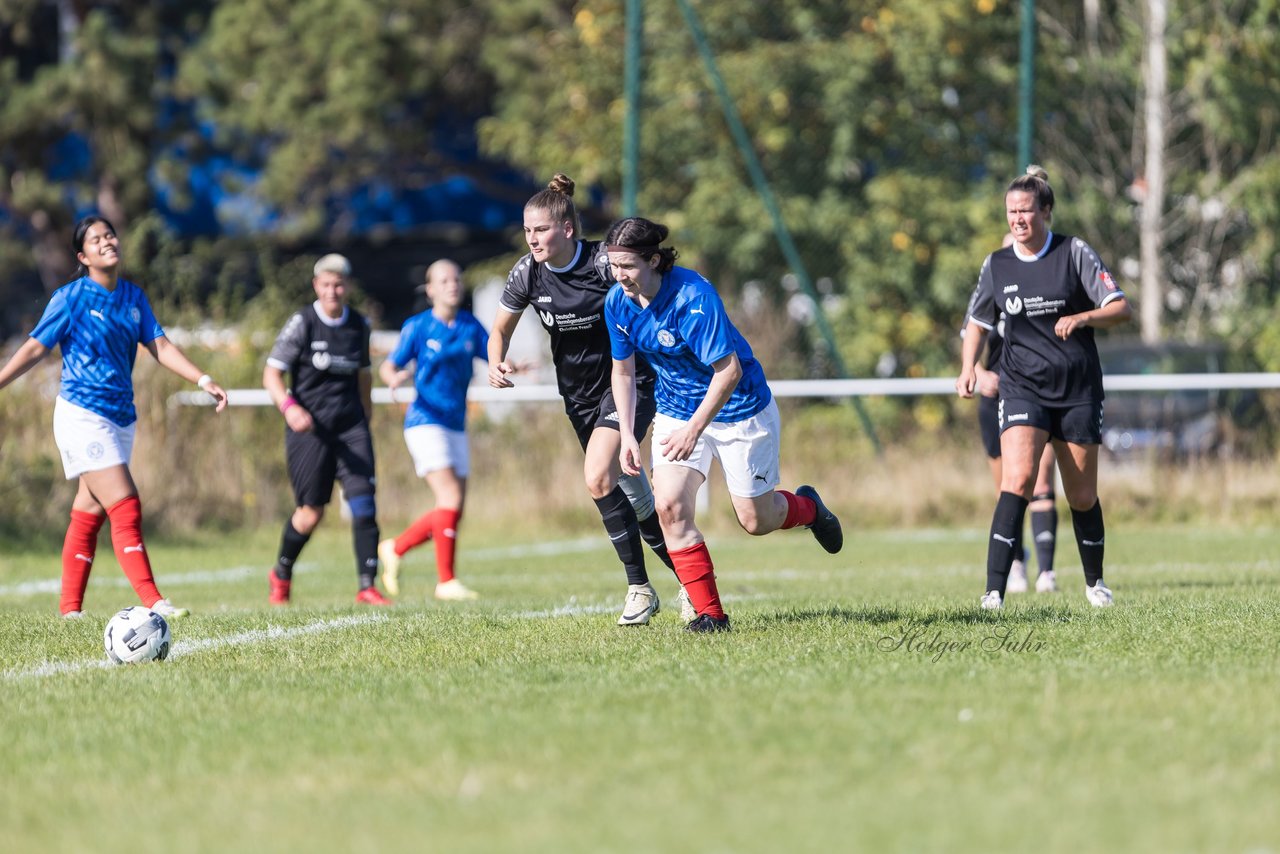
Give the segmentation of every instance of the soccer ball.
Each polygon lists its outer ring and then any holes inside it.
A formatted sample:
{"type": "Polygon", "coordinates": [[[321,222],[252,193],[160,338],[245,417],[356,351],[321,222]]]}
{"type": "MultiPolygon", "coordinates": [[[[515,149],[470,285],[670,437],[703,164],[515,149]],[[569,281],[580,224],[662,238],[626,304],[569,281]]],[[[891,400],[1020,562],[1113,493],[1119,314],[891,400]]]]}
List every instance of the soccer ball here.
{"type": "Polygon", "coordinates": [[[120,611],[108,621],[104,633],[104,647],[108,659],[116,664],[131,664],[165,659],[170,651],[171,635],[167,622],[161,615],[143,606],[131,606],[120,611]]]}

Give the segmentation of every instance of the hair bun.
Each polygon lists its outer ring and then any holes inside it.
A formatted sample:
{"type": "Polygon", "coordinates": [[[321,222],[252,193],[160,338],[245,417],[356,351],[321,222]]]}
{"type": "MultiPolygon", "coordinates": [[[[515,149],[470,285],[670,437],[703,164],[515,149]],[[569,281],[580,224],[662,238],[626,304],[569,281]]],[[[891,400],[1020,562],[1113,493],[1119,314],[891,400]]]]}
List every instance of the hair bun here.
{"type": "Polygon", "coordinates": [[[574,193],[575,186],[575,182],[565,174],[561,173],[556,173],[548,183],[547,189],[562,193],[567,196],[572,197],[574,193]]]}
{"type": "Polygon", "coordinates": [[[1038,164],[1029,164],[1026,168],[1025,173],[1026,175],[1035,177],[1047,182],[1049,181],[1049,176],[1046,170],[1038,164]]]}

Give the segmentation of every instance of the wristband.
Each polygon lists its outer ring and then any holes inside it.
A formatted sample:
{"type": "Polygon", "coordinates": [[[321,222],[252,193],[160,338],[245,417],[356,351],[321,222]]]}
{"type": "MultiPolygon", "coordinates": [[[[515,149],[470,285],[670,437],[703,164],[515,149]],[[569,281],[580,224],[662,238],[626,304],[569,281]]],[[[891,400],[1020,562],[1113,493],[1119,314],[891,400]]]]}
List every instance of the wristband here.
{"type": "Polygon", "coordinates": [[[213,382],[212,378],[208,373],[202,374],[196,382],[196,384],[200,389],[204,390],[207,386],[213,382]]]}
{"type": "Polygon", "coordinates": [[[286,412],[289,408],[299,404],[291,394],[285,397],[279,406],[279,408],[282,414],[286,412]]]}

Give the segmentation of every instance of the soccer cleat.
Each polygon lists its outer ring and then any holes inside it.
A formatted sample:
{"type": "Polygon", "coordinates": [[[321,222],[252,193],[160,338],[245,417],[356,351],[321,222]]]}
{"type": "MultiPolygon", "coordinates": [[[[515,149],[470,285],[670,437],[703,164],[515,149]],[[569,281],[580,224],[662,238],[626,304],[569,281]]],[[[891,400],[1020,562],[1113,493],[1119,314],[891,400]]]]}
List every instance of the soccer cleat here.
{"type": "Polygon", "coordinates": [[[437,584],[435,590],[435,598],[444,601],[466,601],[478,599],[479,594],[463,585],[459,579],[455,578],[437,584]]]}
{"type": "Polygon", "coordinates": [[[698,633],[709,633],[730,631],[729,617],[717,618],[707,614],[703,614],[698,616],[686,625],[684,631],[698,633]]]}
{"type": "Polygon", "coordinates": [[[1006,588],[1006,593],[1023,593],[1028,591],[1028,582],[1026,570],[1025,557],[1016,559],[1012,562],[1006,588]]]}
{"type": "Polygon", "coordinates": [[[361,604],[375,606],[390,606],[394,604],[388,599],[374,586],[370,586],[359,591],[355,598],[356,604],[361,604]]]}
{"type": "Polygon", "coordinates": [[[152,611],[168,619],[179,619],[188,616],[190,613],[189,609],[176,607],[166,599],[162,598],[149,606],[152,611]]]}
{"type": "Polygon", "coordinates": [[[269,582],[270,586],[269,595],[269,604],[275,606],[281,606],[286,605],[290,602],[291,592],[291,580],[287,580],[279,578],[274,567],[269,572],[269,582]]]}
{"type": "Polygon", "coordinates": [[[677,595],[677,603],[679,607],[679,612],[681,620],[687,625],[697,618],[697,614],[685,588],[682,584],[677,595]]]}
{"type": "Polygon", "coordinates": [[[816,506],[816,516],[814,522],[808,526],[818,543],[829,553],[835,554],[841,550],[843,542],[842,528],[838,519],[825,505],[814,487],[807,485],[803,485],[796,489],[795,495],[812,500],[816,506]]]}
{"type": "Polygon", "coordinates": [[[1114,601],[1113,594],[1100,578],[1093,587],[1085,587],[1086,598],[1093,607],[1108,607],[1112,605],[1114,601]]]}
{"type": "Polygon", "coordinates": [[[383,569],[382,575],[383,585],[391,596],[398,596],[400,592],[398,580],[401,556],[395,553],[395,539],[384,539],[378,544],[377,553],[383,569]]]}
{"type": "Polygon", "coordinates": [[[84,615],[83,610],[73,610],[62,613],[62,619],[71,620],[81,619],[84,615]]]}
{"type": "Polygon", "coordinates": [[[1001,595],[999,591],[994,590],[986,592],[980,601],[980,607],[985,610],[1000,610],[1003,606],[1001,595]]]}
{"type": "Polygon", "coordinates": [[[622,613],[617,621],[619,626],[646,625],[651,617],[660,611],[660,602],[656,591],[650,584],[638,585],[628,585],[628,589],[624,602],[622,613]]]}
{"type": "Polygon", "coordinates": [[[1057,591],[1056,575],[1053,570],[1041,571],[1037,578],[1035,588],[1037,593],[1052,593],[1057,591]]]}

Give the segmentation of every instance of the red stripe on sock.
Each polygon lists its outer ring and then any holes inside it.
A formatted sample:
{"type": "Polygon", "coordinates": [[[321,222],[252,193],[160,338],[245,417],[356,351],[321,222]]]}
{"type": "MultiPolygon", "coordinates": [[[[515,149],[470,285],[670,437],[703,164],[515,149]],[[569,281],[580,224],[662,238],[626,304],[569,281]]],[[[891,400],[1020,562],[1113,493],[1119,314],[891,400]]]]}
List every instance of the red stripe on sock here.
{"type": "Polygon", "coordinates": [[[457,528],[462,513],[458,510],[451,508],[438,508],[434,511],[437,534],[435,540],[435,544],[438,580],[443,583],[452,580],[455,576],[455,558],[457,538],[457,528]]]}
{"type": "Polygon", "coordinates": [[[778,494],[784,497],[787,503],[787,514],[781,528],[788,529],[800,526],[809,526],[816,520],[816,503],[808,498],[798,496],[793,493],[783,490],[777,490],[778,494]]]}
{"type": "Polygon", "coordinates": [[[150,607],[162,597],[155,584],[150,563],[144,545],[141,527],[141,506],[136,494],[121,500],[106,510],[111,523],[111,534],[114,550],[119,563],[143,604],[150,607]]]}
{"type": "Polygon", "coordinates": [[[669,550],[669,555],[673,562],[675,573],[683,585],[695,610],[700,614],[706,614],[718,619],[723,619],[725,614],[720,601],[714,575],[714,566],[705,542],[680,550],[669,550]]]}
{"type": "Polygon", "coordinates": [[[62,571],[60,605],[60,613],[65,614],[72,611],[82,610],[84,594],[95,557],[99,532],[106,520],[106,516],[72,509],[70,513],[70,522],[65,536],[62,554],[62,571]]]}

